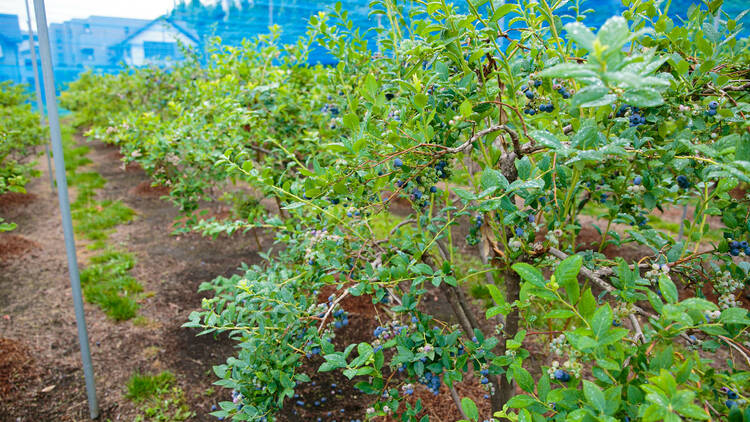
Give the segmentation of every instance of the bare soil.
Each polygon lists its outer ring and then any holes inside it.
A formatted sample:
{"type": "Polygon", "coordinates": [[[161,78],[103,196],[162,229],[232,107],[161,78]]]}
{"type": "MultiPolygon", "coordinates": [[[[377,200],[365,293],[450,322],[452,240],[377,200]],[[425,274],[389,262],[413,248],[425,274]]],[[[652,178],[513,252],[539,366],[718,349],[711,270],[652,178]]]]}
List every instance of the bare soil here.
{"type": "MultiPolygon", "coordinates": [[[[225,392],[215,387],[216,394],[206,395],[215,380],[211,368],[233,354],[233,345],[224,337],[196,336],[196,331],[182,327],[190,312],[199,308],[203,295],[197,292],[199,284],[220,275],[232,275],[242,262],[250,264],[258,262],[254,237],[241,235],[213,240],[196,235],[170,236],[172,224],[178,213],[170,203],[159,199],[164,190],[150,188],[147,176],[138,168],[123,169],[116,149],[99,143],[91,143],[92,167],[108,181],[100,193],[100,199],[120,199],[138,213],[134,222],[118,228],[108,241],[111,246],[136,254],[137,263],[132,273],[143,285],[146,292],[139,311],[145,322],[137,325],[132,322],[114,323],[95,305],[85,304],[85,310],[102,420],[133,420],[138,409],[124,397],[126,381],[135,371],[154,372],[169,370],[175,374],[197,421],[212,420],[208,414],[212,404],[225,399],[225,392]]],[[[0,211],[5,219],[19,224],[17,229],[0,237],[0,353],[0,421],[88,421],[88,411],[57,198],[51,191],[45,174],[28,185],[29,195],[3,195],[0,199],[0,211]]],[[[92,253],[85,249],[85,242],[78,241],[79,260],[82,267],[92,253]]],[[[261,236],[261,241],[267,248],[271,244],[261,236]]]]}

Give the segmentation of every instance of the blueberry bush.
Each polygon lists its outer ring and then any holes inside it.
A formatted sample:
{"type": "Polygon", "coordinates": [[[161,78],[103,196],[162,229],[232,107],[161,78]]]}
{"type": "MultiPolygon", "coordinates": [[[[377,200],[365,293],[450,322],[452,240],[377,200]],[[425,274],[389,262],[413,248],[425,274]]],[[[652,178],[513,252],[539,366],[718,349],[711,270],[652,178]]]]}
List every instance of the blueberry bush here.
{"type": "MultiPolygon", "coordinates": [[[[232,390],[232,401],[221,402],[213,415],[234,420],[274,420],[285,407],[302,406],[294,391],[313,381],[304,369],[316,361],[318,372],[338,372],[373,400],[362,419],[428,420],[422,402],[411,397],[420,384],[436,394],[449,391],[464,420],[750,420],[748,407],[750,356],[749,318],[743,300],[750,269],[748,185],[750,181],[749,49],[737,16],[726,16],[719,0],[689,7],[682,23],[668,17],[669,2],[625,0],[627,10],[592,31],[578,1],[467,2],[462,10],[441,0],[402,5],[392,0],[373,0],[370,13],[383,16],[376,47],[369,44],[340,6],[310,18],[308,36],[292,46],[277,45],[275,31],[239,48],[215,47],[206,66],[196,59],[168,71],[149,69],[111,77],[109,95],[123,95],[123,87],[143,84],[138,95],[154,96],[92,126],[91,134],[122,146],[126,160],[139,162],[158,182],[172,187],[172,196],[183,210],[196,210],[200,201],[234,183],[276,203],[279,208],[227,220],[194,220],[190,228],[212,235],[262,228],[274,234],[278,248],[262,255],[263,263],[200,286],[213,294],[185,325],[209,333],[225,333],[239,343],[238,353],[214,369],[220,386],[232,390]],[[366,297],[377,305],[377,326],[369,340],[342,345],[335,337],[349,326],[349,298],[366,297]],[[694,211],[681,234],[654,223],[653,214],[686,206],[694,211]],[[484,387],[493,414],[479,414],[476,398],[460,397],[453,386],[468,379],[484,387]],[[338,62],[332,67],[309,66],[305,58],[312,47],[326,49],[338,62]],[[434,316],[426,296],[437,288],[453,313],[451,319],[434,316]],[[480,279],[490,300],[483,308],[466,295],[467,281],[480,279]],[[598,235],[593,243],[582,234],[592,225],[598,235]],[[398,204],[407,204],[407,215],[391,215],[398,204]],[[617,251],[637,250],[634,259],[617,251]],[[465,266],[468,255],[477,265],[465,266]]],[[[77,109],[88,110],[87,90],[79,90],[77,109]]]]}
{"type": "MultiPolygon", "coordinates": [[[[40,124],[39,115],[32,110],[30,104],[31,99],[23,86],[6,82],[0,82],[0,195],[8,192],[25,193],[25,187],[31,178],[38,175],[33,158],[39,150],[35,148],[45,142],[45,130],[40,124]]],[[[15,228],[15,224],[4,221],[0,216],[0,232],[11,230],[15,228]]]]}

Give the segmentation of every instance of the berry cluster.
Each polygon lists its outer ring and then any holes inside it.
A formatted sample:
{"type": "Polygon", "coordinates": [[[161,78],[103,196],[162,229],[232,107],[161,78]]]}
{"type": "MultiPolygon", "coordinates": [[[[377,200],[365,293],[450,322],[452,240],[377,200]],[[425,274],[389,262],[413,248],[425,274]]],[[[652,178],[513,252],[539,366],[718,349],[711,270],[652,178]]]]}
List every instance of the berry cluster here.
{"type": "Polygon", "coordinates": [[[739,241],[733,240],[729,242],[729,246],[730,250],[729,251],[730,255],[734,256],[738,256],[742,253],[750,257],[750,246],[747,241],[739,241]]]}
{"type": "Polygon", "coordinates": [[[424,373],[424,376],[420,377],[419,382],[427,387],[433,394],[437,396],[439,392],[442,382],[440,376],[428,371],[424,373]]]}
{"type": "Polygon", "coordinates": [[[636,176],[633,180],[631,185],[626,188],[628,189],[626,189],[629,193],[636,194],[641,194],[645,192],[646,190],[645,186],[642,185],[643,180],[641,176],[636,176]]]}
{"type": "Polygon", "coordinates": [[[738,394],[733,390],[727,387],[723,387],[720,389],[722,393],[726,394],[727,398],[725,405],[730,409],[738,406],[743,405],[747,402],[743,399],[740,399],[738,394]]]}
{"type": "Polygon", "coordinates": [[[550,351],[556,355],[561,357],[564,353],[566,348],[566,338],[564,334],[560,334],[560,335],[554,338],[550,343],[550,351]]]}
{"type": "Polygon", "coordinates": [[[376,351],[380,350],[382,348],[382,344],[391,339],[399,335],[410,327],[406,325],[402,325],[398,320],[394,320],[384,326],[379,326],[374,329],[373,334],[375,339],[372,343],[376,351]]]}
{"type": "Polygon", "coordinates": [[[554,83],[553,85],[553,89],[557,91],[564,99],[567,99],[571,97],[572,93],[572,92],[568,91],[566,87],[559,83],[554,83]]]}
{"type": "Polygon", "coordinates": [[[341,328],[348,325],[349,324],[348,315],[343,309],[338,309],[333,313],[334,319],[334,327],[337,329],[341,328]]]}
{"type": "Polygon", "coordinates": [[[715,116],[717,113],[717,109],[719,105],[719,104],[716,100],[709,102],[708,107],[706,114],[709,116],[715,116]]]}

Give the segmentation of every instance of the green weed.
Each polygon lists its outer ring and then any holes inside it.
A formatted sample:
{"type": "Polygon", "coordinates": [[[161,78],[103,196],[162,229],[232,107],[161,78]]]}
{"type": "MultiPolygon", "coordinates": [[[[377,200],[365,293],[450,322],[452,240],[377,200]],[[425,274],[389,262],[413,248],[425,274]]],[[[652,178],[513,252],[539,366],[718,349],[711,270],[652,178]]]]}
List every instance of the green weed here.
{"type": "Polygon", "coordinates": [[[136,417],[135,421],[177,422],[186,420],[194,415],[185,402],[184,393],[181,388],[174,386],[175,378],[172,373],[166,371],[153,375],[136,373],[128,380],[126,397],[136,403],[144,405],[140,408],[143,414],[136,417]]]}
{"type": "Polygon", "coordinates": [[[143,291],[142,285],[127,272],[134,267],[135,259],[131,254],[115,251],[108,251],[91,259],[91,264],[81,272],[80,277],[85,299],[100,306],[111,318],[120,321],[129,319],[135,316],[139,306],[135,298],[136,294],[143,291]]]}

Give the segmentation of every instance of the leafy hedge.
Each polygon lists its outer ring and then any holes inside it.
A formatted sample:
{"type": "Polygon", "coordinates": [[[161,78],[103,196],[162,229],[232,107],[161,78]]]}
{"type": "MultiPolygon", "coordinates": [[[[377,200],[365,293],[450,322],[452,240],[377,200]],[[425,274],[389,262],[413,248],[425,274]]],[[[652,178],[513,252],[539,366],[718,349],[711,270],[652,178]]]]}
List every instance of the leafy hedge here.
{"type": "MultiPolygon", "coordinates": [[[[38,114],[32,111],[30,103],[31,98],[25,91],[24,87],[20,85],[14,85],[10,82],[0,82],[0,195],[9,192],[25,193],[25,187],[31,177],[37,176],[39,172],[34,169],[35,163],[29,160],[36,152],[36,146],[43,144],[46,138],[45,128],[41,127],[38,114]]],[[[5,222],[0,217],[0,232],[14,229],[15,224],[5,222]]]]}
{"type": "MultiPolygon", "coordinates": [[[[194,210],[210,191],[240,180],[281,205],[264,218],[194,221],[194,228],[209,234],[257,228],[272,229],[281,247],[238,277],[219,278],[200,287],[215,293],[186,325],[210,332],[227,332],[242,345],[237,354],[215,369],[220,385],[233,390],[233,397],[213,414],[238,420],[268,420],[291,402],[298,385],[312,381],[301,370],[314,354],[325,359],[319,371],[339,371],[373,397],[366,418],[396,414],[402,421],[427,420],[421,403],[408,400],[418,383],[439,394],[470,375],[486,389],[496,418],[512,420],[704,420],[723,417],[750,420],[747,408],[750,319],[741,302],[750,267],[747,184],[750,180],[750,133],[747,128],[749,40],[739,37],[738,21],[722,12],[720,0],[689,9],[685,23],[671,21],[660,1],[627,2],[628,10],[593,32],[585,26],[585,12],[566,3],[470,1],[468,15],[441,1],[425,2],[408,9],[389,0],[372,1],[372,13],[384,15],[377,52],[372,51],[340,7],[311,19],[307,38],[292,46],[278,46],[271,34],[239,48],[217,48],[204,68],[196,60],[167,71],[137,71],[110,79],[106,95],[118,96],[136,80],[157,82],[147,101],[123,109],[91,133],[122,146],[127,160],[140,162],[158,182],[171,186],[173,199],[185,210],[194,210]],[[382,310],[372,340],[336,349],[333,340],[348,318],[345,297],[366,295],[382,310]],[[654,223],[655,212],[684,205],[694,206],[693,219],[684,221],[685,237],[654,223]],[[456,317],[450,322],[436,319],[424,303],[428,283],[442,290],[456,317]],[[467,280],[482,279],[492,302],[483,315],[475,315],[464,290],[467,280]],[[324,69],[303,64],[314,42],[338,58],[339,65],[324,69]],[[602,251],[637,245],[639,260],[611,259],[602,251]],[[396,199],[410,203],[411,214],[393,224],[388,212],[396,199]],[[593,214],[600,237],[594,245],[579,239],[593,214]],[[547,343],[550,351],[534,352],[530,344],[547,343]],[[482,266],[466,269],[467,253],[482,266]],[[328,300],[319,300],[321,290],[334,288],[328,300]],[[533,369],[531,361],[542,362],[542,372],[533,369]]],[[[481,420],[473,400],[456,400],[467,420],[481,420]]]]}

